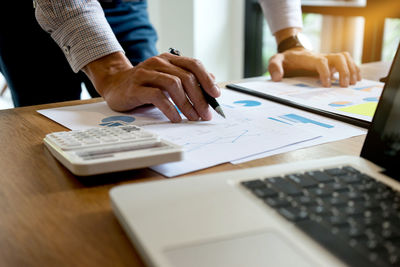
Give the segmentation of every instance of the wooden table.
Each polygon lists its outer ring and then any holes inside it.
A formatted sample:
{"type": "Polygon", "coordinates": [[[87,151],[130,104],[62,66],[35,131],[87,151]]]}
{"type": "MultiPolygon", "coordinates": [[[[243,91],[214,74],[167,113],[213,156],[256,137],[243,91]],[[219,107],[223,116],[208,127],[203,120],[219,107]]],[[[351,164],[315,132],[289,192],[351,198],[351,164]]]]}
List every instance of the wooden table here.
{"type": "MultiPolygon", "coordinates": [[[[74,176],[55,160],[44,146],[42,140],[47,133],[64,130],[65,128],[37,113],[37,109],[49,108],[101,101],[101,98],[11,109],[0,111],[0,156],[0,266],[144,266],[142,261],[120,226],[111,209],[108,191],[114,186],[127,183],[136,183],[165,178],[148,169],[137,170],[85,178],[81,178],[74,176]]],[[[217,172],[227,170],[333,156],[342,155],[359,155],[365,135],[336,142],[298,150],[261,159],[238,165],[226,164],[196,172],[196,174],[217,172]]],[[[389,64],[363,65],[364,77],[378,78],[387,74],[389,64]]]]}

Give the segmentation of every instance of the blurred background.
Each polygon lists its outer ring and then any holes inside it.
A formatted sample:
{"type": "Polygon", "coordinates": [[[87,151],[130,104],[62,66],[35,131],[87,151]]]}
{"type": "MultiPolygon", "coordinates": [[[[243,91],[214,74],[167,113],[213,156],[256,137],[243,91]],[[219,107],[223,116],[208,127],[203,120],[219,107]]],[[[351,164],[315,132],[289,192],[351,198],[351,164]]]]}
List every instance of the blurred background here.
{"type": "MultiPolygon", "coordinates": [[[[167,51],[169,47],[173,47],[181,51],[183,55],[200,59],[209,71],[215,75],[218,82],[235,80],[267,74],[267,66],[269,58],[276,53],[276,47],[275,40],[269,30],[257,0],[148,0],[150,18],[158,33],[159,39],[157,46],[159,53],[167,51]]],[[[304,32],[311,41],[314,51],[321,52],[330,52],[349,51],[358,64],[376,61],[391,61],[393,57],[400,40],[400,0],[302,0],[304,32]]],[[[0,76],[0,109],[13,107],[11,97],[4,78],[0,76]]],[[[82,99],[89,98],[85,89],[82,94],[82,99]]]]}

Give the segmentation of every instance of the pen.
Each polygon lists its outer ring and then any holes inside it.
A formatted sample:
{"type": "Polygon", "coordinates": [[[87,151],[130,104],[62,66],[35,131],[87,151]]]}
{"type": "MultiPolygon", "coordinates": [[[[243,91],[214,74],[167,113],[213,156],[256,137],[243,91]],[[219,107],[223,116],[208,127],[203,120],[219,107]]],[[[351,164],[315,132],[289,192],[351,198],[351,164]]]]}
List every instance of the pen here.
{"type": "MultiPolygon", "coordinates": [[[[224,113],[221,107],[215,98],[214,98],[207,93],[199,83],[199,85],[207,102],[218,114],[224,118],[226,118],[224,113]]],[[[174,54],[172,55],[180,56],[180,51],[173,48],[169,48],[169,53],[174,54]]]]}

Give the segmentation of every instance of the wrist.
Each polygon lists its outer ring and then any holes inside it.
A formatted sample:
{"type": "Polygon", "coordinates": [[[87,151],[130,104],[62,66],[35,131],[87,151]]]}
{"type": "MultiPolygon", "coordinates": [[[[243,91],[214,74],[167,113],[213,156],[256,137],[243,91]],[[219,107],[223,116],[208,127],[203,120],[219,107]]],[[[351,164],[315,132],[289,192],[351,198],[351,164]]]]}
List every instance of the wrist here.
{"type": "Polygon", "coordinates": [[[295,31],[292,31],[293,35],[289,35],[288,37],[284,38],[282,37],[286,35],[281,35],[282,39],[281,40],[278,44],[277,47],[278,53],[282,53],[288,50],[305,50],[312,51],[312,45],[308,38],[303,34],[300,31],[295,34],[295,31]]]}
{"type": "Polygon", "coordinates": [[[89,78],[98,92],[99,94],[103,96],[103,91],[108,87],[103,85],[107,84],[107,80],[114,75],[118,73],[132,68],[133,67],[130,62],[122,52],[116,52],[105,56],[91,62],[81,69],[89,78]]]}
{"type": "Polygon", "coordinates": [[[278,45],[284,40],[292,36],[295,36],[301,33],[301,28],[286,28],[278,31],[274,34],[277,45],[278,45]]]}

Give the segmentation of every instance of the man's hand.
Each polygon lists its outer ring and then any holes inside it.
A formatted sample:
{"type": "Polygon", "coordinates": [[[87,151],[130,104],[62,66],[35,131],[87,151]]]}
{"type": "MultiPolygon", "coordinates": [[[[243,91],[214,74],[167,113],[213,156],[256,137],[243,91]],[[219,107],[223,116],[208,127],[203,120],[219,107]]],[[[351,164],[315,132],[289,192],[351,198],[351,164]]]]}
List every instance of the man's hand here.
{"type": "Polygon", "coordinates": [[[219,88],[215,85],[213,76],[205,70],[204,66],[198,60],[185,57],[181,57],[166,53],[150,58],[134,67],[130,63],[123,53],[118,52],[104,57],[90,63],[82,69],[91,80],[99,94],[103,96],[108,105],[114,110],[119,111],[128,111],[145,104],[153,104],[157,107],[173,122],[180,122],[181,118],[175,106],[168,98],[169,96],[181,112],[190,120],[210,120],[212,116],[207,103],[199,86],[200,83],[204,89],[210,96],[215,97],[221,96],[219,88]]]}
{"type": "Polygon", "coordinates": [[[271,75],[273,81],[280,81],[285,76],[297,76],[307,74],[318,74],[320,78],[321,82],[324,87],[330,87],[332,75],[337,71],[339,74],[339,82],[340,86],[345,87],[356,84],[356,82],[361,80],[361,75],[360,70],[348,52],[324,54],[314,53],[308,50],[301,48],[295,48],[275,55],[270,59],[268,69],[271,75]]]}
{"type": "MultiPolygon", "coordinates": [[[[276,54],[270,59],[268,69],[271,75],[273,81],[280,81],[283,77],[312,75],[319,75],[321,82],[324,87],[330,87],[332,77],[335,72],[339,72],[339,82],[340,86],[345,87],[352,85],[361,80],[361,75],[360,70],[348,52],[323,54],[319,53],[315,53],[303,48],[293,48],[281,53],[276,54]]],[[[301,28],[286,28],[274,33],[277,45],[288,37],[296,35],[301,32],[301,28]]]]}

